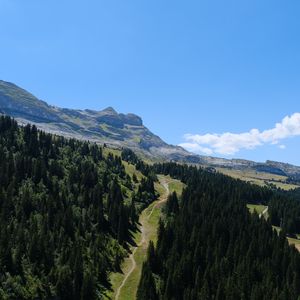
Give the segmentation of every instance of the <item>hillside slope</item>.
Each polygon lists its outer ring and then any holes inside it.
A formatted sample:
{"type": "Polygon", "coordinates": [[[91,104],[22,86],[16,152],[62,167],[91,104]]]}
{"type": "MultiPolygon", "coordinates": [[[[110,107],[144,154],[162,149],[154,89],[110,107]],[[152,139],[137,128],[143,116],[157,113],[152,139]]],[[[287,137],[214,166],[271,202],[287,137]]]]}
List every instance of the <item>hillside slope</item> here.
{"type": "Polygon", "coordinates": [[[24,124],[30,123],[35,124],[38,128],[48,132],[74,138],[93,141],[98,143],[107,144],[117,147],[128,147],[145,156],[151,158],[180,160],[181,159],[194,160],[199,163],[200,159],[192,155],[180,147],[169,145],[145,127],[142,120],[139,116],[132,114],[120,114],[110,107],[101,111],[68,109],[51,106],[45,102],[38,99],[28,92],[11,83],[0,81],[0,111],[15,118],[19,123],[24,124]]]}
{"type": "Polygon", "coordinates": [[[119,271],[120,265],[132,243],[132,232],[137,231],[138,212],[155,200],[154,181],[145,174],[141,176],[134,166],[123,161],[119,155],[114,155],[98,145],[71,139],[67,139],[38,131],[35,126],[19,127],[15,121],[8,117],[0,116],[0,299],[70,299],[74,300],[87,299],[102,299],[110,288],[109,273],[119,271]]]}
{"type": "Polygon", "coordinates": [[[189,152],[178,146],[169,145],[156,135],[151,132],[148,128],[144,126],[142,118],[134,114],[120,114],[110,107],[100,111],[90,110],[81,110],[62,108],[52,106],[40,100],[30,93],[14,84],[0,80],[0,113],[14,117],[19,123],[24,125],[28,123],[35,124],[38,128],[47,132],[83,140],[88,140],[118,148],[124,147],[132,149],[143,157],[153,161],[168,160],[214,167],[218,167],[239,170],[250,170],[255,172],[273,174],[286,177],[285,181],[298,184],[300,181],[300,168],[292,165],[270,161],[263,163],[259,163],[251,161],[238,159],[228,159],[196,155],[189,152]]]}
{"type": "Polygon", "coordinates": [[[300,276],[300,256],[296,249],[289,246],[284,232],[289,233],[299,230],[297,219],[299,215],[298,202],[288,198],[286,194],[274,192],[266,188],[262,188],[231,179],[220,174],[212,174],[198,169],[176,164],[164,164],[154,166],[157,172],[167,174],[188,184],[180,199],[175,195],[168,198],[158,231],[158,239],[156,248],[150,245],[148,249],[148,257],[143,266],[142,274],[137,294],[137,300],[162,300],[169,299],[180,300],[209,299],[220,300],[243,299],[263,300],[276,299],[286,299],[297,300],[300,296],[299,280],[300,276]],[[270,220],[268,221],[256,214],[250,215],[246,207],[246,201],[254,202],[264,198],[270,210],[270,220]],[[270,225],[283,219],[285,229],[278,234],[270,225]]]}

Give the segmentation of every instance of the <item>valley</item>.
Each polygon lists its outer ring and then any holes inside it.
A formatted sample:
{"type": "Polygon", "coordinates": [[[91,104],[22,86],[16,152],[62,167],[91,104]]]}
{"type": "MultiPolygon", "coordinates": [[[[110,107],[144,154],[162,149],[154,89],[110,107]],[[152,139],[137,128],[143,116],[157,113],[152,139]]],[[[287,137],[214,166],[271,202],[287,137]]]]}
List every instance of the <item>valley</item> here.
{"type": "MultiPolygon", "coordinates": [[[[0,262],[5,273],[0,273],[0,296],[4,299],[16,298],[23,299],[30,292],[35,296],[49,297],[59,295],[64,299],[98,299],[103,296],[113,300],[155,300],[164,297],[168,299],[182,299],[184,293],[190,293],[189,299],[196,299],[194,293],[210,295],[206,285],[212,290],[219,290],[221,299],[231,290],[239,294],[234,277],[237,272],[245,273],[256,286],[258,296],[261,292],[261,284],[242,268],[247,264],[247,270],[253,268],[247,259],[238,268],[226,266],[227,277],[231,278],[229,290],[225,290],[225,277],[220,279],[220,286],[215,286],[209,278],[197,286],[200,269],[196,272],[192,266],[203,262],[202,276],[222,266],[213,262],[222,253],[223,259],[232,260],[232,253],[238,253],[238,261],[243,261],[245,249],[252,249],[251,255],[257,255],[259,246],[267,243],[264,247],[275,252],[263,251],[255,264],[266,263],[272,255],[286,255],[291,258],[289,264],[297,276],[293,248],[287,244],[300,248],[298,239],[300,208],[297,189],[278,189],[265,181],[280,182],[286,179],[280,175],[259,174],[265,184],[258,185],[246,179],[235,176],[192,165],[170,162],[148,164],[130,149],[113,149],[93,143],[51,135],[38,130],[34,125],[19,126],[16,122],[8,117],[0,117],[0,158],[2,193],[0,197],[0,220],[4,227],[8,226],[10,231],[0,231],[0,262]],[[177,281],[186,282],[186,286],[177,286],[177,281]],[[59,242],[62,235],[68,246],[59,242]],[[25,236],[22,228],[31,228],[31,234],[25,229],[25,236]],[[8,239],[10,243],[10,250],[5,246],[8,239]],[[23,252],[23,260],[16,255],[23,252]],[[186,265],[192,274],[187,275],[186,265]],[[211,257],[211,250],[218,251],[211,257]],[[12,291],[11,285],[19,287],[12,291]],[[173,273],[180,277],[173,278],[173,273]],[[15,271],[21,264],[22,268],[15,271]],[[277,229],[275,236],[273,228],[277,229]]],[[[247,289],[243,281],[238,281],[245,293],[247,289]]],[[[290,287],[285,293],[294,294],[295,290],[290,287]]],[[[275,274],[275,270],[268,266],[268,272],[275,274]]],[[[259,269],[260,274],[265,274],[265,269],[259,269]]],[[[267,298],[273,289],[271,284],[267,298]]]]}
{"type": "Polygon", "coordinates": [[[0,247],[0,264],[5,272],[0,273],[0,298],[6,299],[38,297],[45,298],[59,296],[64,300],[110,299],[115,300],[201,299],[216,294],[215,299],[228,299],[232,290],[239,299],[241,291],[254,299],[267,299],[281,297],[283,292],[292,299],[298,292],[291,281],[296,282],[298,277],[297,264],[298,254],[292,246],[300,251],[300,234],[299,167],[272,161],[258,163],[245,160],[233,160],[195,155],[177,146],[168,145],[144,126],[141,118],[132,114],[120,114],[110,107],[102,111],[80,110],[67,110],[51,106],[12,84],[0,81],[0,103],[1,107],[0,126],[0,162],[2,191],[0,190],[0,220],[5,230],[0,231],[0,241],[5,246],[9,240],[10,250],[4,246],[0,247]],[[269,280],[278,273],[269,264],[270,255],[285,255],[289,260],[288,264],[294,275],[287,275],[287,270],[283,269],[280,275],[286,281],[276,283],[283,289],[278,291],[270,282],[265,294],[260,283],[252,274],[256,272],[269,280]],[[243,279],[235,277],[237,273],[255,286],[251,296],[243,279]],[[219,285],[212,283],[215,276],[219,277],[219,285]],[[249,257],[256,261],[256,265],[250,264],[249,257]],[[29,234],[28,230],[19,228],[30,228],[33,238],[29,234]],[[14,116],[18,122],[6,115],[14,116]]]}
{"type": "Polygon", "coordinates": [[[153,241],[156,245],[157,239],[157,231],[159,220],[162,217],[161,212],[164,204],[167,200],[169,194],[175,191],[180,195],[184,185],[179,181],[166,176],[158,175],[159,183],[156,184],[156,190],[159,192],[160,196],[158,200],[154,202],[141,213],[139,223],[139,232],[135,235],[135,239],[137,246],[132,248],[131,251],[130,257],[126,259],[122,265],[122,274],[117,274],[115,273],[111,275],[112,288],[113,292],[108,295],[108,299],[123,300],[129,300],[135,298],[141,274],[142,266],[147,255],[147,252],[149,241],[153,241]]]}
{"type": "Polygon", "coordinates": [[[68,138],[75,138],[81,140],[87,140],[102,145],[106,144],[109,148],[114,149],[130,148],[135,152],[144,160],[150,163],[168,161],[172,161],[211,168],[230,176],[261,185],[274,185],[283,189],[292,189],[300,186],[300,167],[273,161],[267,161],[263,163],[239,159],[227,159],[193,154],[189,152],[181,147],[168,144],[146,127],[144,126],[142,118],[132,113],[127,114],[119,113],[111,107],[99,111],[87,109],[83,110],[63,108],[49,105],[48,103],[39,99],[29,92],[22,88],[12,83],[0,80],[0,114],[6,114],[16,119],[20,124],[25,125],[29,123],[36,125],[38,129],[54,134],[62,135],[68,138]]]}
{"type": "Polygon", "coordinates": [[[98,1],[34,1],[0,0],[1,57],[0,76],[0,300],[300,300],[300,85],[299,1],[196,1],[98,1]]]}

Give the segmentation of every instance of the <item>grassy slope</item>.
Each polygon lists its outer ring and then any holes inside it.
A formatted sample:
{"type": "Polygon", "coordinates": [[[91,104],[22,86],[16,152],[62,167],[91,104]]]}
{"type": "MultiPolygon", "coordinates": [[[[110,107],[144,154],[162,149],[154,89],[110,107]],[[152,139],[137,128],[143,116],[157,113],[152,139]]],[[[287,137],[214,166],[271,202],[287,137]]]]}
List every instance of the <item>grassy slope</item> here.
{"type": "Polygon", "coordinates": [[[217,168],[217,171],[224,174],[234,178],[238,179],[262,186],[266,185],[266,183],[275,185],[279,188],[286,190],[290,190],[296,188],[300,187],[299,186],[291,184],[285,183],[287,177],[268,173],[262,172],[256,172],[253,170],[243,170],[245,171],[222,168],[217,168]]]}
{"type": "MultiPolygon", "coordinates": [[[[119,299],[122,300],[131,300],[135,299],[135,297],[140,277],[142,265],[146,257],[147,249],[150,239],[156,243],[157,239],[156,233],[161,212],[161,205],[157,205],[157,202],[163,199],[167,196],[164,186],[160,183],[164,181],[168,183],[169,188],[170,192],[176,191],[180,195],[184,186],[180,181],[172,179],[166,176],[159,176],[160,182],[155,185],[156,189],[160,194],[160,199],[156,202],[153,203],[147,208],[143,211],[140,218],[140,222],[144,224],[144,229],[146,242],[136,250],[134,257],[137,265],[134,271],[127,280],[125,285],[122,289],[119,299]],[[152,211],[151,218],[148,217],[152,211]]],[[[111,274],[111,280],[113,292],[109,293],[108,298],[115,299],[115,293],[118,288],[121,284],[126,274],[130,269],[132,265],[131,259],[127,258],[124,262],[122,266],[123,274],[117,273],[111,274]]],[[[136,244],[140,243],[142,237],[140,232],[135,234],[135,238],[136,244]]]]}
{"type": "Polygon", "coordinates": [[[115,149],[104,147],[103,150],[103,154],[107,157],[109,153],[111,153],[116,156],[121,156],[121,150],[115,149]]]}
{"type": "Polygon", "coordinates": [[[250,213],[254,213],[255,210],[258,213],[256,214],[261,214],[267,207],[268,206],[260,205],[247,204],[248,210],[249,208],[250,213]]]}
{"type": "Polygon", "coordinates": [[[294,245],[296,249],[300,252],[300,240],[292,238],[288,238],[288,241],[290,245],[294,245]]]}
{"type": "Polygon", "coordinates": [[[168,176],[167,178],[170,180],[169,185],[170,194],[171,193],[175,192],[174,191],[179,195],[181,194],[183,189],[186,186],[183,183],[177,180],[171,179],[172,178],[168,176]]]}

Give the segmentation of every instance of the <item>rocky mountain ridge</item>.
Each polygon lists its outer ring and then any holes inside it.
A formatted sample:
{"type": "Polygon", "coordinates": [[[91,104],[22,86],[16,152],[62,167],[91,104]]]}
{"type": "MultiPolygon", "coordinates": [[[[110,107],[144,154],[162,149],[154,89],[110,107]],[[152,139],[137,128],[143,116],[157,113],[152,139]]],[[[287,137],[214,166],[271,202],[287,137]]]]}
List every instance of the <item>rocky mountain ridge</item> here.
{"type": "Polygon", "coordinates": [[[116,148],[126,147],[130,148],[142,156],[151,160],[169,160],[193,164],[198,164],[211,167],[221,167],[237,169],[241,170],[246,169],[286,176],[296,179],[300,179],[300,167],[280,162],[268,161],[264,163],[259,163],[247,160],[237,159],[228,159],[204,156],[193,154],[178,146],[169,145],[158,136],[152,133],[148,128],[144,126],[142,118],[134,114],[126,114],[118,113],[111,107],[98,111],[88,109],[82,110],[63,108],[49,105],[44,101],[40,100],[30,93],[14,84],[0,80],[0,113],[14,117],[21,124],[32,123],[42,130],[67,137],[81,139],[108,145],[116,148]]]}
{"type": "Polygon", "coordinates": [[[148,158],[153,159],[170,159],[179,160],[186,159],[197,162],[200,161],[198,157],[189,153],[181,147],[169,145],[143,125],[142,119],[138,116],[134,114],[126,114],[118,113],[111,107],[98,111],[88,109],[84,110],[61,108],[49,105],[44,101],[38,99],[30,93],[14,84],[3,81],[0,81],[0,111],[4,114],[14,117],[20,124],[24,124],[31,123],[36,125],[39,129],[56,134],[72,138],[83,139],[103,144],[105,143],[114,147],[128,147],[148,158]]]}

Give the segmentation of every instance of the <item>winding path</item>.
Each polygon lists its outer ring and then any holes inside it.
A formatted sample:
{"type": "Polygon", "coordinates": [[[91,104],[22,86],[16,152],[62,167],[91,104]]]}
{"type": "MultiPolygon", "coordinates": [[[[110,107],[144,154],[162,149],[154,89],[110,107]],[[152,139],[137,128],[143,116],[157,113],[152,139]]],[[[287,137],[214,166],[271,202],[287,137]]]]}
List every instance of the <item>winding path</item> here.
{"type": "MultiPolygon", "coordinates": [[[[165,202],[167,201],[169,193],[169,185],[168,181],[164,178],[160,182],[163,187],[164,187],[165,191],[165,192],[160,198],[158,201],[154,202],[153,206],[149,214],[147,216],[146,214],[146,219],[141,219],[140,223],[141,223],[140,229],[141,231],[141,240],[136,247],[134,247],[132,252],[129,258],[131,262],[132,265],[130,269],[126,274],[121,284],[117,290],[115,298],[115,300],[119,300],[120,295],[122,290],[131,274],[133,273],[137,265],[135,258],[135,255],[139,247],[142,247],[145,243],[147,246],[150,241],[146,239],[145,221],[148,221],[152,215],[155,209],[165,202]]],[[[149,209],[149,207],[147,207],[141,214],[146,213],[149,209]]]]}
{"type": "Polygon", "coordinates": [[[161,199],[154,204],[152,209],[148,216],[148,218],[149,220],[152,215],[155,209],[160,205],[167,201],[169,193],[169,183],[165,180],[167,179],[165,179],[161,181],[162,186],[165,188],[165,193],[161,198],[161,199]]]}

